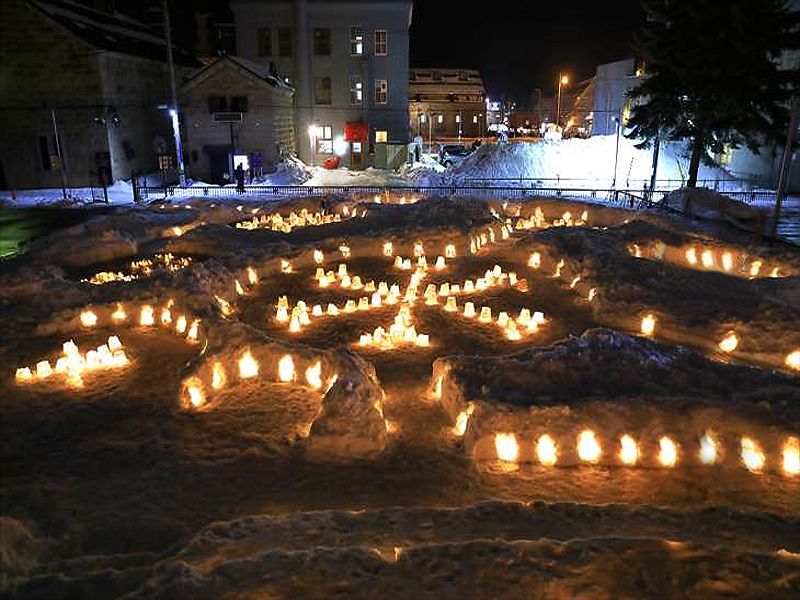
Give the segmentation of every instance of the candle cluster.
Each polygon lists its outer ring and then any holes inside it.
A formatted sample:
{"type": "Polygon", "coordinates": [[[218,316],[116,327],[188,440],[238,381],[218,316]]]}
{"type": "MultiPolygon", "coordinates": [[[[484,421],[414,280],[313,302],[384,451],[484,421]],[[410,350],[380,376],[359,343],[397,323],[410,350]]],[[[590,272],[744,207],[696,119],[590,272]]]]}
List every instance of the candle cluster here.
{"type": "Polygon", "coordinates": [[[235,223],[237,228],[249,230],[260,229],[269,229],[286,233],[290,233],[293,229],[311,226],[318,226],[342,221],[342,216],[336,213],[324,213],[318,212],[312,213],[304,208],[299,213],[291,212],[285,217],[279,213],[264,214],[260,216],[255,216],[250,220],[235,223]]]}
{"type": "Polygon", "coordinates": [[[404,304],[400,309],[388,331],[382,327],[378,327],[371,333],[360,334],[359,345],[363,347],[373,347],[381,349],[390,349],[400,345],[412,345],[426,347],[430,345],[430,339],[428,334],[417,333],[416,329],[413,324],[410,307],[404,304]]]}
{"type": "MultiPolygon", "coordinates": [[[[707,431],[699,440],[694,452],[688,453],[673,439],[666,435],[658,438],[655,456],[656,463],[665,468],[673,468],[681,462],[691,461],[690,456],[694,455],[696,463],[709,466],[719,463],[723,449],[714,431],[707,431]]],[[[759,442],[750,436],[742,436],[739,441],[738,454],[741,464],[750,471],[756,473],[762,472],[768,464],[766,454],[759,442]]],[[[580,461],[587,464],[597,464],[601,462],[604,452],[601,441],[592,429],[583,429],[575,440],[575,451],[580,461]]],[[[642,459],[641,443],[630,434],[622,434],[614,446],[612,461],[625,466],[636,466],[642,459]]],[[[779,463],[782,471],[787,475],[800,475],[800,442],[797,437],[790,436],[783,442],[779,463]]],[[[514,433],[500,432],[494,435],[495,454],[498,459],[507,462],[518,462],[520,454],[520,444],[514,433]]],[[[548,434],[543,434],[533,442],[532,453],[543,466],[553,466],[557,464],[559,456],[558,442],[548,434]]],[[[465,433],[468,420],[474,408],[470,406],[459,415],[454,431],[461,436],[465,433]]]]}
{"type": "Polygon", "coordinates": [[[128,282],[151,276],[158,271],[173,273],[177,272],[189,266],[192,261],[192,257],[177,257],[170,253],[156,254],[150,259],[143,259],[131,262],[128,272],[116,271],[118,272],[107,271],[99,272],[88,279],[83,279],[82,282],[87,282],[96,285],[100,285],[108,283],[121,281],[128,282]]]}
{"type": "Polygon", "coordinates": [[[83,384],[83,376],[87,373],[120,368],[126,366],[129,361],[118,336],[114,335],[108,337],[107,342],[83,354],[72,339],[62,344],[62,355],[56,359],[54,368],[48,359],[44,359],[36,363],[35,367],[21,367],[16,370],[15,379],[18,384],[47,380],[52,376],[63,376],[68,384],[80,388],[83,384]]]}

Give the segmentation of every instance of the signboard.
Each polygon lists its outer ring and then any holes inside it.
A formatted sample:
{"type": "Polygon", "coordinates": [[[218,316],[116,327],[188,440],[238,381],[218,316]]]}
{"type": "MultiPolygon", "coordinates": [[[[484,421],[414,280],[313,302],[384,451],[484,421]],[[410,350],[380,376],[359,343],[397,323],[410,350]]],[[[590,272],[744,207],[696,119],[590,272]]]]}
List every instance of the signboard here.
{"type": "Polygon", "coordinates": [[[344,130],[344,139],[349,142],[354,141],[359,141],[363,142],[367,141],[369,133],[369,127],[367,123],[355,122],[346,122],[344,130]]]}
{"type": "Polygon", "coordinates": [[[171,156],[167,155],[160,155],[158,158],[159,170],[167,170],[171,168],[172,164],[171,156]]]}
{"type": "Polygon", "coordinates": [[[248,157],[246,154],[233,154],[233,165],[234,171],[240,164],[246,172],[250,167],[248,157]]]}

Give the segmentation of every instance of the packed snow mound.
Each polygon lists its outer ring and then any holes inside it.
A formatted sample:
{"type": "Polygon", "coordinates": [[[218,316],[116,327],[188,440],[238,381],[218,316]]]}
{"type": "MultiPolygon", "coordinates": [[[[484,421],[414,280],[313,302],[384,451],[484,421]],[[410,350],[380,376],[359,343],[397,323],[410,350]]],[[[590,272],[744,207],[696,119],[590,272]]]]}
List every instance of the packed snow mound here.
{"type": "MultiPolygon", "coordinates": [[[[530,179],[542,187],[558,185],[569,187],[610,187],[613,181],[617,136],[597,136],[587,139],[571,139],[529,143],[525,142],[506,144],[484,144],[460,164],[443,174],[417,169],[414,174],[418,183],[427,185],[482,183],[475,180],[530,179]]],[[[650,181],[652,166],[652,150],[637,149],[632,141],[620,137],[617,167],[617,187],[639,188],[650,181]]],[[[689,161],[681,155],[680,147],[668,145],[661,148],[657,179],[674,181],[674,187],[680,187],[687,178],[689,161]]],[[[733,176],[722,168],[700,166],[699,179],[726,180],[728,187],[736,187],[733,176]]],[[[505,185],[501,180],[496,185],[505,185]]],[[[509,186],[515,182],[505,182],[509,186]]]]}
{"type": "Polygon", "coordinates": [[[680,211],[686,210],[692,215],[704,218],[716,219],[728,217],[740,221],[751,221],[763,219],[767,216],[767,211],[730,198],[706,188],[682,188],[672,192],[664,197],[663,204],[680,211]]]}

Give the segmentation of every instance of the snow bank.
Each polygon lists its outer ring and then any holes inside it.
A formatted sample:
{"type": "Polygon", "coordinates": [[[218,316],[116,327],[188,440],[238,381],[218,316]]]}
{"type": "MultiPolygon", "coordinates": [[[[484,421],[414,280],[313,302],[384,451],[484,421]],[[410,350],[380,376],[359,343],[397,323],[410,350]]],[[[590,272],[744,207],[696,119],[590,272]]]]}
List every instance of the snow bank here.
{"type": "MultiPolygon", "coordinates": [[[[557,185],[576,187],[610,187],[613,181],[616,146],[616,136],[598,136],[587,139],[572,139],[530,143],[524,142],[500,145],[484,144],[459,165],[443,174],[421,168],[414,170],[414,176],[418,184],[428,185],[483,183],[475,180],[496,179],[525,179],[542,180],[538,185],[545,187],[557,185]]],[[[652,150],[640,150],[629,140],[621,138],[619,142],[619,153],[617,167],[617,186],[640,188],[651,179],[652,150]]],[[[658,180],[669,180],[672,187],[680,187],[688,175],[688,161],[676,146],[664,146],[661,151],[657,176],[658,180]]],[[[737,189],[742,187],[726,170],[701,166],[698,179],[726,180],[726,189],[737,189]]],[[[511,181],[504,185],[512,185],[520,183],[511,181]]]]}
{"type": "MultiPolygon", "coordinates": [[[[21,190],[16,191],[8,190],[0,191],[0,205],[15,207],[49,206],[56,207],[78,207],[99,203],[105,206],[105,200],[102,187],[90,187],[67,188],[67,196],[65,200],[61,188],[52,188],[21,190]]],[[[133,191],[129,181],[119,180],[107,188],[109,205],[125,205],[133,203],[133,191]]]]}

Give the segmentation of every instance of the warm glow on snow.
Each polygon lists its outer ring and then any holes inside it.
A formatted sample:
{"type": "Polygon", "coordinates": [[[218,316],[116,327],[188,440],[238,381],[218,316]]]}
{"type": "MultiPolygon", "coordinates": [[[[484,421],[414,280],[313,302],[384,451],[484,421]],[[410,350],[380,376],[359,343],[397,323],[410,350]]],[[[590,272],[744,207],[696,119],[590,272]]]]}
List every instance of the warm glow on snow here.
{"type": "Polygon", "coordinates": [[[739,341],[735,333],[731,332],[719,342],[719,348],[724,352],[729,353],[734,351],[738,345],[739,341]]]}
{"type": "Polygon", "coordinates": [[[518,455],[518,444],[514,434],[504,433],[497,433],[495,436],[495,446],[497,458],[503,461],[510,462],[516,462],[518,455]]]}
{"type": "Polygon", "coordinates": [[[666,467],[672,467],[676,464],[678,457],[678,451],[677,446],[673,440],[668,437],[664,436],[659,439],[659,450],[658,459],[661,464],[666,467]]]}
{"type": "Polygon", "coordinates": [[[281,358],[278,364],[278,377],[281,382],[292,382],[295,378],[295,365],[292,356],[287,354],[281,358]]]}
{"type": "Polygon", "coordinates": [[[800,349],[790,352],[786,357],[785,362],[786,366],[794,370],[800,370],[800,349]]]}
{"type": "Polygon", "coordinates": [[[153,326],[155,322],[154,317],[154,310],[151,305],[146,305],[141,308],[139,322],[141,326],[153,326]]]}
{"type": "Polygon", "coordinates": [[[242,379],[251,378],[257,376],[259,372],[259,365],[253,357],[248,349],[243,353],[238,362],[239,374],[242,379]]]}
{"type": "Polygon", "coordinates": [[[317,362],[306,370],[305,374],[307,383],[312,387],[317,390],[322,387],[321,372],[321,362],[317,360],[317,362]]]}
{"type": "Polygon", "coordinates": [[[96,314],[92,310],[87,310],[80,313],[80,320],[81,324],[85,327],[92,327],[96,325],[98,319],[96,314]]]}
{"type": "Polygon", "coordinates": [[[718,453],[718,443],[715,435],[709,430],[700,440],[700,446],[699,457],[701,462],[706,465],[712,465],[716,462],[718,453]]]}
{"type": "Polygon", "coordinates": [[[540,463],[545,466],[552,466],[556,464],[558,456],[556,444],[552,437],[546,434],[542,434],[539,438],[536,445],[536,454],[540,463]]]}
{"type": "Polygon", "coordinates": [[[793,475],[800,474],[800,440],[796,437],[789,437],[786,441],[783,447],[782,454],[783,459],[782,462],[783,469],[786,474],[793,475]]]}
{"type": "Polygon", "coordinates": [[[752,472],[760,471],[763,467],[765,462],[765,455],[756,441],[749,437],[742,437],[741,442],[741,457],[746,468],[752,472]]]}
{"type": "Polygon", "coordinates": [[[453,428],[453,433],[460,437],[464,435],[468,424],[469,418],[474,411],[474,403],[469,403],[467,407],[464,411],[460,412],[457,417],[456,422],[453,428]]]}
{"type": "Polygon", "coordinates": [[[620,438],[620,459],[624,465],[635,465],[639,457],[639,452],[637,442],[630,435],[626,434],[620,438]]]}
{"type": "Polygon", "coordinates": [[[579,434],[577,443],[578,455],[583,462],[596,463],[600,458],[602,451],[593,431],[589,430],[584,430],[579,434]]]}
{"type": "Polygon", "coordinates": [[[212,369],[212,389],[217,390],[223,388],[226,382],[226,375],[223,367],[221,363],[215,362],[212,369]]]}
{"type": "Polygon", "coordinates": [[[656,320],[655,315],[649,314],[642,318],[640,329],[642,334],[646,336],[652,336],[654,332],[656,324],[656,320]]]}

